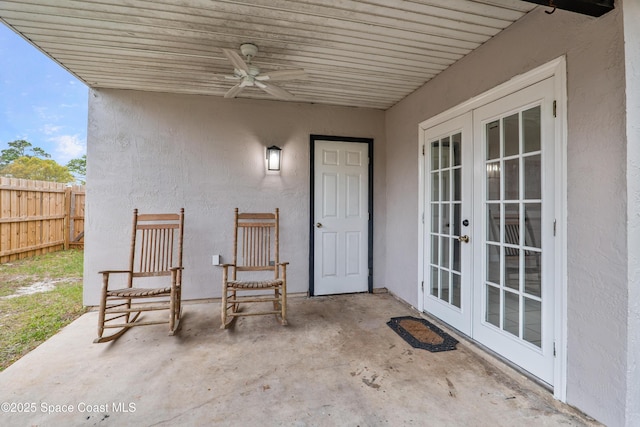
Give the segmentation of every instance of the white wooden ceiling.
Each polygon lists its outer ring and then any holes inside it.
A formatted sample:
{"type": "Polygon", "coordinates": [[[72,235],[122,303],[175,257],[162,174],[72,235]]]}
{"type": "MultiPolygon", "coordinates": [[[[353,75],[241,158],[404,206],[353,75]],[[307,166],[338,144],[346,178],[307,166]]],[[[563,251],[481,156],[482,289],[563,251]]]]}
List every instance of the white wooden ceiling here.
{"type": "MultiPolygon", "coordinates": [[[[222,48],[239,50],[240,43],[252,42],[260,48],[253,62],[265,72],[281,69],[305,68],[308,79],[276,83],[295,95],[296,101],[384,109],[389,108],[442,71],[537,6],[518,0],[133,0],[0,0],[0,20],[10,27],[89,86],[96,88],[114,88],[223,96],[234,83],[218,76],[232,73],[233,67],[222,52],[222,48]]],[[[269,99],[269,95],[256,88],[247,88],[240,97],[269,99]]]]}

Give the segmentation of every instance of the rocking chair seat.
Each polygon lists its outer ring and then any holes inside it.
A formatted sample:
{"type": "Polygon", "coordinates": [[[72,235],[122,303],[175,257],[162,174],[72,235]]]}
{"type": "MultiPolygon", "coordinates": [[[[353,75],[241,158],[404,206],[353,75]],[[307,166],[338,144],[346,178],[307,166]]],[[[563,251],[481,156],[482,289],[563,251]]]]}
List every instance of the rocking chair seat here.
{"type": "Polygon", "coordinates": [[[162,295],[166,295],[171,293],[171,287],[166,287],[162,288],[127,288],[108,290],[107,292],[107,296],[128,298],[131,297],[146,297],[162,295]]]}
{"type": "Polygon", "coordinates": [[[277,279],[273,280],[250,281],[228,280],[226,285],[231,288],[246,289],[264,289],[276,287],[280,287],[283,283],[283,279],[277,279]]]}

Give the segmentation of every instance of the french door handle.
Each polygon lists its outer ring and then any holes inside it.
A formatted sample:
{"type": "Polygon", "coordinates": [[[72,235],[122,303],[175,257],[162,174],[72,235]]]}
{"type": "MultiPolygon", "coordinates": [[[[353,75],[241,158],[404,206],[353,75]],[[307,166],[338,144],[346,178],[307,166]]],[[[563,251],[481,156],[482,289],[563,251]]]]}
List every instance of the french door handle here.
{"type": "Polygon", "coordinates": [[[461,235],[463,236],[459,236],[458,239],[460,242],[469,243],[470,238],[469,237],[468,235],[461,235]]]}
{"type": "Polygon", "coordinates": [[[316,222],[316,227],[318,228],[322,228],[323,226],[319,221],[317,224],[316,222]]]}

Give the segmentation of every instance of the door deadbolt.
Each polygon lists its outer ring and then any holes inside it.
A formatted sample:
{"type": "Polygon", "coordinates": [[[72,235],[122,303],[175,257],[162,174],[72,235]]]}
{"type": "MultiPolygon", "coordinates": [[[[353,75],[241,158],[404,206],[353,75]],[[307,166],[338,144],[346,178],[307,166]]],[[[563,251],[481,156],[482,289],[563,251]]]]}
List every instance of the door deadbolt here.
{"type": "Polygon", "coordinates": [[[464,226],[468,226],[469,225],[469,221],[470,220],[466,219],[462,221],[462,225],[464,226]]]}

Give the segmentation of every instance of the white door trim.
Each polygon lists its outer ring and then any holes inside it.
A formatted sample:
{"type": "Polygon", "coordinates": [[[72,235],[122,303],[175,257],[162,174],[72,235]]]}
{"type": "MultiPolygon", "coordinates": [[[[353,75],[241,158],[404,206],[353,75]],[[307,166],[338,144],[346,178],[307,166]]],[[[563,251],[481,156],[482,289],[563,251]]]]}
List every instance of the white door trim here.
{"type": "Polygon", "coordinates": [[[420,123],[417,154],[419,173],[419,188],[418,195],[419,201],[418,222],[419,241],[418,254],[419,258],[418,273],[418,309],[424,312],[424,283],[427,279],[424,275],[424,256],[426,252],[424,241],[426,214],[423,209],[425,205],[425,174],[423,156],[423,148],[426,142],[424,136],[425,130],[471,111],[547,78],[553,78],[556,102],[555,141],[555,173],[560,186],[556,188],[555,199],[556,235],[555,246],[555,255],[556,259],[555,280],[557,284],[555,298],[554,316],[556,320],[554,328],[554,338],[556,354],[554,366],[554,397],[562,401],[566,401],[567,351],[567,239],[567,129],[566,58],[562,56],[519,76],[514,77],[508,81],[486,92],[420,123]]]}

